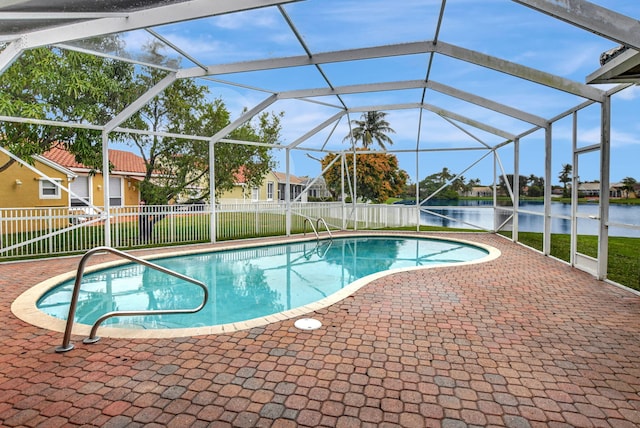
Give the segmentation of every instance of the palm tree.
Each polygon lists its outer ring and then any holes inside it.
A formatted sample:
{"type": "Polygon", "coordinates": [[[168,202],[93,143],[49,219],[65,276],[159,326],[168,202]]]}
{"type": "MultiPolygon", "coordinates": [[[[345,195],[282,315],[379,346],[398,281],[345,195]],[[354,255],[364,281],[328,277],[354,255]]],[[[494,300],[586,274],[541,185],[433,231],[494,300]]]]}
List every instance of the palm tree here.
{"type": "Polygon", "coordinates": [[[622,187],[624,191],[625,189],[626,198],[629,198],[629,196],[634,190],[637,183],[637,181],[632,177],[625,177],[622,181],[623,186],[622,187]]]}
{"type": "Polygon", "coordinates": [[[352,129],[350,133],[345,137],[343,141],[350,140],[361,141],[363,148],[367,149],[374,141],[379,145],[382,150],[386,150],[386,144],[391,145],[394,143],[387,134],[396,132],[389,126],[389,124],[385,119],[387,113],[376,111],[370,111],[362,114],[361,120],[351,120],[352,129]]]}
{"type": "Polygon", "coordinates": [[[452,175],[450,171],[447,167],[443,167],[442,171],[441,172],[437,174],[442,184],[443,184],[455,176],[453,175],[452,175]]]}
{"type": "Polygon", "coordinates": [[[562,169],[559,175],[559,181],[564,184],[563,185],[563,197],[568,197],[569,195],[567,184],[568,183],[572,181],[571,175],[572,171],[572,165],[570,164],[563,164],[562,169]]]}

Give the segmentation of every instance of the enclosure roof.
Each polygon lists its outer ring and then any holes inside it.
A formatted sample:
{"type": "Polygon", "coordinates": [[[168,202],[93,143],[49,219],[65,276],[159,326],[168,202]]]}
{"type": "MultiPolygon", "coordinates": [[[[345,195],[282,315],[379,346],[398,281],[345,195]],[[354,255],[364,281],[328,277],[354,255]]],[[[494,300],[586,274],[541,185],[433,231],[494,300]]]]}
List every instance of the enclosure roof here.
{"type": "Polygon", "coordinates": [[[326,151],[340,146],[344,132],[332,133],[342,118],[355,118],[362,112],[374,110],[397,111],[414,135],[413,141],[393,148],[400,151],[426,148],[424,129],[437,122],[469,137],[469,148],[488,149],[548,125],[549,120],[577,106],[604,101],[609,93],[620,89],[588,83],[637,82],[640,65],[640,26],[637,5],[621,1],[601,1],[604,6],[580,0],[506,0],[499,2],[500,14],[486,15],[486,3],[461,0],[418,0],[400,3],[378,0],[110,0],[17,0],[0,3],[0,71],[6,70],[25,50],[52,45],[168,70],[169,77],[108,123],[94,124],[108,131],[115,129],[146,102],[177,79],[191,78],[215,88],[218,95],[236,94],[249,110],[217,135],[198,136],[218,141],[226,137],[229,131],[260,111],[271,108],[284,110],[292,124],[305,119],[306,130],[288,138],[287,148],[326,151]],[[630,49],[597,71],[600,53],[622,43],[630,49]],[[152,43],[160,50],[162,61],[154,62],[143,50],[152,43]],[[543,45],[537,42],[540,33],[557,35],[557,44],[543,45]],[[123,43],[116,48],[99,40],[116,33],[123,43]],[[567,62],[567,52],[576,57],[567,62]]]}

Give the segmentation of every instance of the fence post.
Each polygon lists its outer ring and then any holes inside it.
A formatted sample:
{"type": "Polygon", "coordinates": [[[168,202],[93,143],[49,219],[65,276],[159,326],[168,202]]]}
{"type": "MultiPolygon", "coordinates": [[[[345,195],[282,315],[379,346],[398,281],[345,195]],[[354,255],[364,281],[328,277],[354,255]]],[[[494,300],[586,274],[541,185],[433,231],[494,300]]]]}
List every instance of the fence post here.
{"type": "MultiPolygon", "coordinates": [[[[53,231],[53,219],[52,208],[48,208],[47,211],[47,227],[48,229],[47,234],[51,234],[53,231]]],[[[51,255],[53,252],[53,237],[49,236],[48,242],[49,252],[51,255]]]]}
{"type": "Polygon", "coordinates": [[[170,237],[170,242],[175,243],[176,230],[175,223],[175,213],[174,206],[170,205],[167,205],[166,208],[168,209],[169,213],[168,212],[169,217],[170,237]]]}
{"type": "Polygon", "coordinates": [[[259,202],[254,203],[255,212],[254,217],[255,215],[255,230],[254,232],[256,236],[259,236],[259,229],[260,225],[259,218],[258,212],[259,214],[259,210],[258,208],[259,202]]]}

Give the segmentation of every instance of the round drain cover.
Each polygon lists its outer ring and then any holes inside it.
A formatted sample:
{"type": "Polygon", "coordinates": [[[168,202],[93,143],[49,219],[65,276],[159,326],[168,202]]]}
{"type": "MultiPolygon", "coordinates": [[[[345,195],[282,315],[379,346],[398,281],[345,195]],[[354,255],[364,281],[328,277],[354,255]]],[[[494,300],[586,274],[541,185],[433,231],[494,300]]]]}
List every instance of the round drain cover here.
{"type": "Polygon", "coordinates": [[[310,318],[301,318],[303,319],[298,319],[294,324],[298,329],[305,330],[314,330],[320,328],[323,324],[318,320],[310,318]]]}

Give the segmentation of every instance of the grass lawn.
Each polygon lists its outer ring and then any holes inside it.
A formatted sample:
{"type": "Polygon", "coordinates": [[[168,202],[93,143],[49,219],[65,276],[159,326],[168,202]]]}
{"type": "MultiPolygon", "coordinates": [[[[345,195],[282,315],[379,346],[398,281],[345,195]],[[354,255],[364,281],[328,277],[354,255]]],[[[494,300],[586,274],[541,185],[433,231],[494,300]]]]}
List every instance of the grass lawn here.
{"type": "MultiPolygon", "coordinates": [[[[152,247],[166,245],[178,245],[209,241],[209,214],[182,216],[171,219],[165,219],[156,224],[152,239],[144,244],[138,241],[138,222],[123,222],[112,226],[112,234],[118,243],[119,248],[130,249],[136,247],[152,247]]],[[[285,216],[280,213],[218,213],[217,240],[228,240],[281,235],[285,234],[285,216]]],[[[81,252],[98,245],[102,245],[102,225],[95,225],[83,230],[72,230],[47,240],[31,244],[26,248],[0,256],[2,261],[43,257],[81,252]],[[72,243],[81,243],[77,247],[72,243]]],[[[608,279],[640,291],[640,238],[609,237],[608,279]]],[[[551,255],[567,262],[570,260],[570,234],[551,234],[551,255]]],[[[593,257],[597,257],[597,236],[581,235],[578,239],[578,252],[593,257]]],[[[542,233],[519,232],[519,242],[542,251],[543,237],[542,233]]],[[[449,228],[434,226],[421,226],[419,231],[447,231],[484,232],[479,230],[449,228]]],[[[33,232],[19,236],[4,235],[5,242],[18,242],[37,237],[39,233],[33,232]]],[[[304,218],[293,215],[292,234],[302,233],[305,229],[304,218]]],[[[384,230],[396,230],[417,231],[415,226],[400,228],[388,228],[384,230]]],[[[358,229],[364,230],[364,224],[358,223],[358,229]]],[[[311,228],[306,224],[307,233],[312,233],[311,228]]],[[[510,237],[510,233],[506,232],[502,235],[510,237]]]]}
{"type": "MultiPolygon", "coordinates": [[[[609,237],[608,279],[640,291],[640,239],[623,237],[609,237]]],[[[551,234],[551,255],[565,261],[570,262],[570,234],[551,234]]],[[[579,253],[593,257],[597,257],[597,250],[598,240],[597,236],[587,235],[579,235],[577,247],[579,253]]],[[[518,236],[521,243],[541,251],[543,235],[539,233],[527,232],[519,232],[518,236]]]]}

